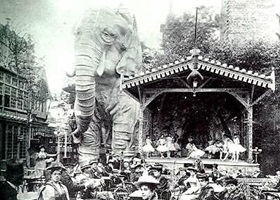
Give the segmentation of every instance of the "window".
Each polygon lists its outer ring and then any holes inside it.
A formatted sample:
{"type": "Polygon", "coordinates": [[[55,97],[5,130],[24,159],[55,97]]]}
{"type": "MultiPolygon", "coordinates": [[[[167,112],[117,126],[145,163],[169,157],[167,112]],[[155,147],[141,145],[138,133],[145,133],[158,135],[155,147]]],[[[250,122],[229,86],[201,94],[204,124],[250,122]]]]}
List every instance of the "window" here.
{"type": "Polygon", "coordinates": [[[44,102],[42,102],[41,105],[41,112],[44,112],[44,102]]]}
{"type": "Polygon", "coordinates": [[[10,95],[5,94],[4,99],[4,106],[6,107],[10,107],[10,95]]]}
{"type": "Polygon", "coordinates": [[[3,85],[4,84],[0,83],[0,94],[3,94],[3,85]]]}
{"type": "Polygon", "coordinates": [[[24,92],[20,90],[18,92],[18,97],[20,100],[24,100],[23,99],[24,92]]]}
{"type": "Polygon", "coordinates": [[[12,126],[10,125],[8,125],[6,129],[7,135],[7,158],[12,158],[13,152],[13,147],[12,149],[13,143],[13,137],[12,126]]]}
{"type": "Polygon", "coordinates": [[[12,108],[16,108],[17,97],[16,92],[17,94],[17,90],[15,88],[11,88],[11,97],[10,101],[11,99],[10,103],[10,107],[12,108]]]}
{"type": "Polygon", "coordinates": [[[5,81],[7,84],[11,84],[11,76],[7,74],[5,74],[5,81]]]}
{"type": "Polygon", "coordinates": [[[17,86],[18,86],[18,82],[16,78],[12,78],[12,85],[17,86]]]}
{"type": "Polygon", "coordinates": [[[0,106],[3,106],[3,96],[4,95],[0,94],[0,106]]]}
{"type": "Polygon", "coordinates": [[[23,110],[23,103],[22,102],[24,101],[20,100],[17,100],[17,108],[23,110]]]}
{"type": "Polygon", "coordinates": [[[11,87],[6,85],[5,86],[5,94],[6,94],[10,95],[11,93],[11,87]]]}
{"type": "Polygon", "coordinates": [[[29,99],[28,98],[28,93],[26,92],[24,92],[24,108],[26,111],[29,107],[28,106],[29,99]]]}
{"type": "Polygon", "coordinates": [[[19,155],[20,153],[19,157],[21,158],[25,158],[26,156],[26,146],[27,136],[28,132],[26,127],[22,126],[20,128],[20,135],[24,136],[23,137],[23,139],[24,140],[20,141],[20,146],[19,155]]]}
{"type": "Polygon", "coordinates": [[[39,112],[40,108],[40,101],[37,101],[36,110],[38,110],[39,112]]]}

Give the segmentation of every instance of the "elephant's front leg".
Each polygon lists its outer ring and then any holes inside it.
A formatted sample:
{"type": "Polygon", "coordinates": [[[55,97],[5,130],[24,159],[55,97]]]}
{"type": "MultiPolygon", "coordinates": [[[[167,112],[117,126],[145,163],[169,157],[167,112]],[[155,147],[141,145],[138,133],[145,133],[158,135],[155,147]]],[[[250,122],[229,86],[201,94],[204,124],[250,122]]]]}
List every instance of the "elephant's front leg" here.
{"type": "Polygon", "coordinates": [[[98,121],[94,116],[90,123],[88,130],[82,134],[82,139],[78,149],[79,159],[79,163],[82,163],[90,161],[98,161],[99,157],[100,149],[100,136],[99,119],[98,121]]]}

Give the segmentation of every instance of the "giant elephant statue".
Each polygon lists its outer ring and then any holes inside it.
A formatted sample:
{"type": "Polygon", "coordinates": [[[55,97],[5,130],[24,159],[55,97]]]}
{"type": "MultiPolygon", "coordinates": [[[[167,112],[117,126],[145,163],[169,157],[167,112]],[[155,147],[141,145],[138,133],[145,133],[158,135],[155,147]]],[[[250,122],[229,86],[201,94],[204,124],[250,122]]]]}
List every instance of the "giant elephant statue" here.
{"type": "Polygon", "coordinates": [[[76,91],[75,112],[77,124],[77,128],[72,134],[74,138],[79,144],[79,161],[89,160],[97,160],[99,156],[101,130],[104,116],[109,116],[112,121],[112,152],[119,154],[122,152],[125,154],[129,152],[133,136],[137,122],[138,103],[121,90],[120,86],[122,77],[131,76],[140,71],[142,60],[142,52],[137,32],[135,19],[126,9],[120,8],[94,8],[85,12],[75,32],[76,41],[75,42],[75,70],[72,75],[75,76],[76,91]]]}

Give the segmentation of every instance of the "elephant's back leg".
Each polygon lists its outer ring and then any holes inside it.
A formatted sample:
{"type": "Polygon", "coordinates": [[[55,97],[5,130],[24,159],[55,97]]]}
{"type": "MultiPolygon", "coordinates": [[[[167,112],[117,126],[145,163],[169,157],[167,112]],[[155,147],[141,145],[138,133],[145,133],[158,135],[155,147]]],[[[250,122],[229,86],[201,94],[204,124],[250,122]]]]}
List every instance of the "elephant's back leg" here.
{"type": "Polygon", "coordinates": [[[80,163],[85,162],[91,160],[97,161],[99,158],[100,149],[101,133],[100,123],[101,119],[97,114],[98,111],[96,110],[95,114],[94,114],[90,123],[87,131],[83,133],[81,142],[78,149],[79,159],[79,161],[80,163]]]}
{"type": "Polygon", "coordinates": [[[134,137],[133,135],[135,131],[138,118],[139,110],[139,104],[125,93],[123,92],[119,92],[116,100],[110,103],[111,104],[111,108],[109,112],[112,117],[113,123],[112,132],[113,130],[112,139],[112,148],[115,153],[121,153],[121,152],[125,153],[130,154],[130,148],[133,141],[132,141],[134,137]]]}

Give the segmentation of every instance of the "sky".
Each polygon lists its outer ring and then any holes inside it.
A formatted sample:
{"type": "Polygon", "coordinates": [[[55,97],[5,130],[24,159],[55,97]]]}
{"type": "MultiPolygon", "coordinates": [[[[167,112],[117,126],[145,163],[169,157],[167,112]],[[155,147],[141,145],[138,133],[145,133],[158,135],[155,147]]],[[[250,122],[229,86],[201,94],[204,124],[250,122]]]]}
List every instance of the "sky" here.
{"type": "Polygon", "coordinates": [[[73,27],[85,9],[91,6],[100,5],[115,6],[121,3],[127,7],[135,14],[137,22],[140,39],[148,46],[152,48],[159,48],[160,44],[160,25],[163,24],[170,9],[170,2],[172,2],[172,12],[179,15],[186,11],[195,13],[195,7],[202,5],[211,6],[218,13],[220,12],[221,0],[168,0],[0,0],[0,23],[5,24],[6,18],[10,18],[11,27],[15,29],[18,33],[22,34],[29,33],[35,43],[35,48],[36,56],[43,59],[45,64],[48,82],[51,93],[59,93],[64,85],[65,71],[73,68],[74,46],[73,27]]]}

